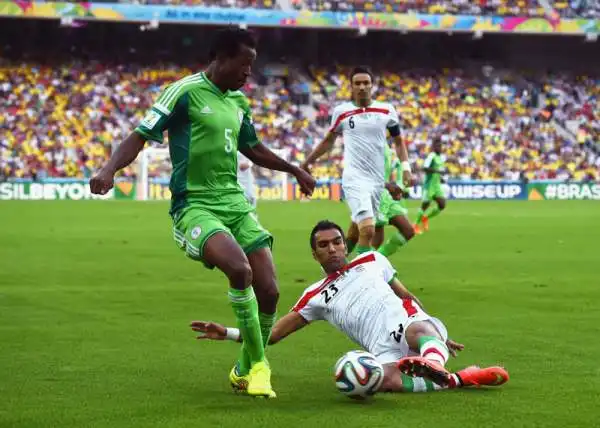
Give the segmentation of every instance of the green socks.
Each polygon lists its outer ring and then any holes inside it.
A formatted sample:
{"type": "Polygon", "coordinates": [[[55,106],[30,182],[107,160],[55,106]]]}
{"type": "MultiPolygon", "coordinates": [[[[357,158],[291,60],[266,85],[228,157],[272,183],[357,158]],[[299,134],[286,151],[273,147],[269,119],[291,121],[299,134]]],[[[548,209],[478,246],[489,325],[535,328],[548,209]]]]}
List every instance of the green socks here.
{"type": "Polygon", "coordinates": [[[421,224],[423,216],[424,216],[424,212],[422,208],[420,208],[418,212],[418,215],[416,220],[416,224],[421,224]]]}
{"type": "Polygon", "coordinates": [[[357,254],[361,254],[370,251],[371,251],[374,249],[370,246],[365,246],[357,245],[356,248],[357,254]]]}
{"type": "MultiPolygon", "coordinates": [[[[258,306],[252,286],[242,290],[230,288],[228,295],[237,320],[238,327],[243,338],[242,353],[240,360],[240,366],[245,366],[249,361],[250,365],[264,360],[264,349],[260,323],[258,313],[258,306]],[[244,358],[244,353],[247,353],[248,359],[244,358]]],[[[242,371],[247,367],[239,367],[240,374],[246,374],[242,371]]]]}
{"type": "MultiPolygon", "coordinates": [[[[263,348],[266,349],[271,333],[272,328],[276,320],[276,314],[265,314],[260,311],[258,315],[261,333],[263,348]]],[[[243,341],[237,366],[237,374],[241,376],[247,375],[251,368],[250,356],[246,348],[246,343],[243,341]]]]}
{"type": "Polygon", "coordinates": [[[263,348],[266,349],[270,338],[272,328],[276,320],[276,314],[265,314],[259,311],[259,320],[261,333],[263,344],[263,348]]]}
{"type": "Polygon", "coordinates": [[[413,378],[413,377],[402,374],[401,373],[402,381],[403,392],[431,392],[436,390],[445,389],[438,385],[427,379],[422,378],[418,377],[413,378]]]}
{"type": "Polygon", "coordinates": [[[377,251],[383,255],[387,257],[395,253],[400,247],[404,245],[408,242],[404,236],[400,232],[396,232],[393,236],[388,239],[384,244],[379,247],[377,251]]]}
{"type": "Polygon", "coordinates": [[[445,343],[439,339],[435,337],[431,336],[422,336],[418,338],[419,352],[422,357],[435,362],[444,367],[449,357],[449,352],[447,347],[445,343]]]}

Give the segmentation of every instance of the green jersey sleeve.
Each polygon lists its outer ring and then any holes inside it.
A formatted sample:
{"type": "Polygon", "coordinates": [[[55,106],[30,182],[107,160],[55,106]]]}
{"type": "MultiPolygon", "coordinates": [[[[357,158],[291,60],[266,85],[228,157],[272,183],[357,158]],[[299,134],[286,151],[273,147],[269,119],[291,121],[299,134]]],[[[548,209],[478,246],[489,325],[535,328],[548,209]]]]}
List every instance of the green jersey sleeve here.
{"type": "Polygon", "coordinates": [[[430,153],[426,159],[423,166],[425,168],[433,168],[435,167],[434,162],[435,158],[435,154],[434,153],[430,153]]]}
{"type": "Polygon", "coordinates": [[[162,142],[164,132],[168,127],[170,122],[177,116],[186,113],[183,107],[187,91],[202,81],[201,75],[192,75],[168,85],[165,89],[159,96],[149,110],[140,124],[134,131],[148,140],[162,142]]]}
{"type": "Polygon", "coordinates": [[[242,93],[238,91],[238,95],[236,96],[236,100],[243,112],[243,116],[238,139],[238,149],[253,147],[259,143],[255,128],[253,123],[250,105],[248,100],[242,93]]]}

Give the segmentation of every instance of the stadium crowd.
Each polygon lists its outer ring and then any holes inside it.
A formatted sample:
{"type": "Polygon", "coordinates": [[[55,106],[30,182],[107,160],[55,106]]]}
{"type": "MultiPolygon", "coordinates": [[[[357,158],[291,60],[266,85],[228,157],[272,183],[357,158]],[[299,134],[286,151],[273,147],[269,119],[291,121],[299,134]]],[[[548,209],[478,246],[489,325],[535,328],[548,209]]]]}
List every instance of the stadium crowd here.
{"type": "MultiPolygon", "coordinates": [[[[550,0],[545,3],[552,7],[547,10],[536,0],[478,0],[474,1],[464,0],[290,0],[289,5],[298,10],[308,9],[314,11],[334,11],[349,12],[354,11],[396,13],[411,13],[482,15],[515,16],[551,16],[555,15],[567,18],[600,18],[600,0],[550,0]]],[[[116,2],[140,4],[181,5],[195,6],[199,5],[230,8],[260,8],[264,9],[281,8],[282,4],[276,0],[105,0],[98,0],[102,2],[116,2]]]]}
{"type": "MultiPolygon", "coordinates": [[[[392,101],[400,114],[413,161],[420,165],[426,156],[429,140],[438,134],[444,139],[448,177],[466,179],[556,179],[600,180],[600,157],[596,150],[600,132],[600,80],[582,76],[576,78],[548,74],[523,87],[504,79],[469,75],[460,70],[413,70],[381,72],[376,89],[377,99],[392,101]],[[574,121],[580,125],[577,135],[557,132],[553,122],[574,121]]],[[[114,144],[122,140],[139,121],[163,85],[193,71],[166,65],[156,68],[133,66],[107,66],[97,62],[72,62],[59,68],[27,64],[0,65],[0,97],[3,114],[0,118],[0,174],[6,177],[87,177],[102,164],[114,144]]],[[[337,101],[348,99],[350,94],[346,68],[329,69],[312,69],[311,93],[312,109],[298,106],[296,91],[283,78],[259,76],[261,81],[253,79],[244,88],[252,103],[256,128],[262,141],[271,147],[289,150],[291,158],[299,162],[326,133],[331,109],[337,101]]],[[[338,178],[341,172],[341,144],[329,159],[314,170],[319,178],[338,178]]],[[[133,175],[136,171],[130,168],[124,174],[133,175]]]]}

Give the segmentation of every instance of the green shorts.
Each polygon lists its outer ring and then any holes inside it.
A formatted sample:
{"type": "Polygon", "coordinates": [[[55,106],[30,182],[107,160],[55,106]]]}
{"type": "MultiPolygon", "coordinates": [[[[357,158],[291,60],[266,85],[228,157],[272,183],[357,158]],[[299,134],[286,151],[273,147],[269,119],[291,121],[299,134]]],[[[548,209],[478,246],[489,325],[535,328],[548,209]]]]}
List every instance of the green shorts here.
{"type": "Polygon", "coordinates": [[[267,247],[272,248],[273,236],[259,224],[255,211],[246,201],[247,207],[238,210],[239,206],[234,207],[228,206],[209,206],[193,203],[187,206],[174,218],[173,229],[173,237],[178,247],[189,257],[194,260],[201,261],[210,269],[214,268],[203,259],[204,245],[210,237],[219,232],[224,232],[233,237],[243,250],[245,254],[249,254],[258,249],[267,247]]]}
{"type": "Polygon", "coordinates": [[[440,184],[427,187],[423,187],[423,191],[422,200],[424,202],[430,202],[436,199],[437,198],[444,198],[445,200],[445,194],[440,184]]]}
{"type": "Polygon", "coordinates": [[[400,216],[406,216],[408,212],[401,201],[394,200],[388,190],[384,190],[381,196],[381,198],[378,215],[377,216],[376,227],[381,227],[389,224],[390,220],[395,217],[400,216]]]}

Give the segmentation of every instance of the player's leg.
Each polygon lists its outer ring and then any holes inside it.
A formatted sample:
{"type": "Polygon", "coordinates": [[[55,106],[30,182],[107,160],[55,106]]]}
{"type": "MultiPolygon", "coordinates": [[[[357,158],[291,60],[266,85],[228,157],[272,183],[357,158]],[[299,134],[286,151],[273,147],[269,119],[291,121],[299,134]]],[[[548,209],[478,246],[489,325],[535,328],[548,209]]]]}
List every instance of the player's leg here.
{"type": "Polygon", "coordinates": [[[218,217],[212,212],[199,207],[194,207],[187,210],[176,222],[174,229],[174,236],[177,243],[191,259],[201,261],[209,268],[216,267],[228,277],[230,283],[229,298],[236,317],[238,326],[244,341],[243,348],[247,354],[248,365],[252,365],[264,360],[264,351],[258,314],[258,306],[252,285],[252,272],[250,264],[241,247],[230,234],[228,229],[218,217]]]}
{"type": "Polygon", "coordinates": [[[417,217],[414,228],[415,232],[419,234],[422,233],[423,229],[426,229],[423,223],[427,224],[427,218],[425,214],[426,211],[430,205],[431,200],[429,196],[429,189],[424,187],[423,190],[422,204],[418,212],[417,217]]]}
{"type": "Polygon", "coordinates": [[[386,242],[385,244],[378,248],[379,252],[387,257],[393,254],[401,247],[407,244],[414,236],[415,232],[406,214],[407,212],[405,208],[401,205],[399,201],[394,201],[389,210],[391,216],[390,223],[398,230],[386,242]]]}
{"type": "Polygon", "coordinates": [[[472,366],[451,374],[452,381],[444,385],[439,385],[431,380],[427,377],[415,377],[407,375],[401,372],[396,363],[383,364],[384,372],[384,379],[378,391],[379,392],[409,393],[426,392],[432,392],[447,389],[461,388],[475,386],[499,386],[505,383],[509,380],[509,374],[504,368],[496,366],[483,368],[472,366]]]}
{"type": "Polygon", "coordinates": [[[371,243],[373,247],[374,248],[378,249],[382,244],[384,240],[385,236],[384,228],[384,224],[377,222],[375,226],[375,233],[371,243]]]}
{"type": "Polygon", "coordinates": [[[412,352],[418,353],[421,357],[408,357],[400,360],[398,366],[400,370],[409,375],[428,377],[441,386],[453,382],[450,374],[444,367],[449,357],[449,351],[446,344],[446,340],[432,322],[424,320],[418,320],[409,324],[405,331],[404,339],[412,352]]]}
{"type": "Polygon", "coordinates": [[[428,219],[432,219],[438,215],[445,209],[446,205],[446,199],[441,195],[439,194],[434,197],[434,200],[436,203],[427,213],[426,215],[428,219]]]}
{"type": "Polygon", "coordinates": [[[358,242],[358,227],[356,223],[352,222],[351,223],[347,232],[346,236],[347,254],[351,254],[353,251],[355,247],[358,242]]]}
{"type": "Polygon", "coordinates": [[[346,201],[350,209],[352,222],[357,224],[359,234],[356,249],[357,253],[360,254],[372,250],[371,244],[375,231],[375,225],[374,212],[372,202],[372,193],[370,188],[349,187],[345,187],[344,190],[346,201]]]}
{"type": "Polygon", "coordinates": [[[391,363],[383,364],[384,372],[384,378],[382,384],[379,389],[379,392],[392,392],[396,393],[401,392],[407,393],[414,392],[431,392],[446,389],[446,386],[441,386],[426,378],[414,377],[404,374],[397,368],[397,363],[391,363]]]}
{"type": "MultiPolygon", "coordinates": [[[[238,216],[229,225],[237,241],[241,246],[246,254],[252,269],[253,285],[258,301],[260,326],[263,349],[267,346],[271,331],[276,319],[276,309],[279,297],[278,287],[276,277],[276,272],[272,257],[271,248],[273,240],[271,234],[260,225],[256,216],[252,211],[238,216]]],[[[264,381],[270,389],[270,370],[264,381]]],[[[255,378],[254,372],[252,367],[250,374],[255,378]]],[[[247,391],[251,393],[252,384],[247,391]]],[[[240,367],[242,372],[245,367],[240,367]]]]}

